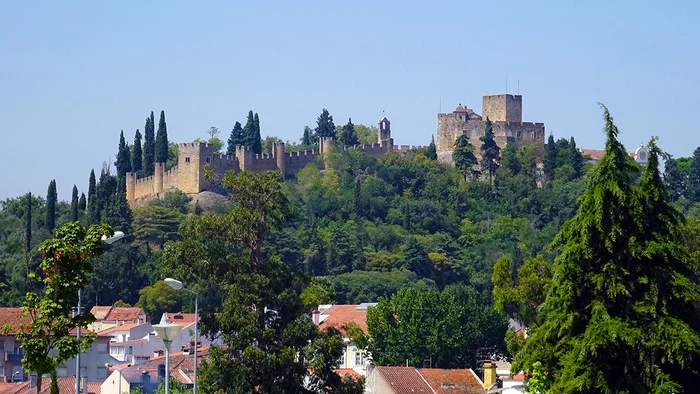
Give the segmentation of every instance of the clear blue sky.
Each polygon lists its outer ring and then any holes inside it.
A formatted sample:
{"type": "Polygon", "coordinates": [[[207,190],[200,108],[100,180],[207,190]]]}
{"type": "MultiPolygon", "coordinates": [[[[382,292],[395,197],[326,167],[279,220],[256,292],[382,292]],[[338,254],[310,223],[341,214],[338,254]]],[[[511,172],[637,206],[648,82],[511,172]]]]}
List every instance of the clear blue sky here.
{"type": "Polygon", "coordinates": [[[556,138],[574,136],[581,147],[603,148],[600,101],[608,105],[621,130],[621,138],[630,151],[653,135],[659,135],[661,148],[677,156],[688,156],[700,143],[698,136],[700,48],[700,2],[588,1],[529,1],[381,2],[377,1],[315,2],[298,1],[196,2],[155,1],[97,2],[93,1],[43,2],[10,1],[0,4],[0,128],[1,138],[0,200],[30,191],[45,196],[49,180],[57,179],[59,198],[68,200],[73,183],[85,192],[91,167],[99,171],[102,161],[115,157],[120,129],[131,142],[136,128],[142,131],[148,112],[165,109],[170,140],[184,142],[203,137],[210,126],[221,128],[225,138],[236,120],[243,122],[249,108],[260,114],[262,134],[288,139],[300,139],[304,125],[313,125],[322,108],[328,108],[338,125],[348,121],[374,125],[386,110],[396,144],[427,144],[435,130],[440,98],[443,112],[452,111],[459,102],[481,112],[481,95],[504,93],[508,77],[508,93],[514,93],[519,79],[524,121],[543,121],[556,138]]]}

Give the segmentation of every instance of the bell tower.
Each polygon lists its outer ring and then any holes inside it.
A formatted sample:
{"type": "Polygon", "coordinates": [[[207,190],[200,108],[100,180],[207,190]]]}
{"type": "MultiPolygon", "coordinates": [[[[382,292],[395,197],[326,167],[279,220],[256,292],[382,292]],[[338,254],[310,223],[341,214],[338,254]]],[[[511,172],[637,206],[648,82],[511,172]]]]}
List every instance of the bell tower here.
{"type": "Polygon", "coordinates": [[[382,147],[386,144],[393,144],[391,136],[391,129],[390,122],[385,116],[380,119],[378,126],[378,142],[382,147]]]}

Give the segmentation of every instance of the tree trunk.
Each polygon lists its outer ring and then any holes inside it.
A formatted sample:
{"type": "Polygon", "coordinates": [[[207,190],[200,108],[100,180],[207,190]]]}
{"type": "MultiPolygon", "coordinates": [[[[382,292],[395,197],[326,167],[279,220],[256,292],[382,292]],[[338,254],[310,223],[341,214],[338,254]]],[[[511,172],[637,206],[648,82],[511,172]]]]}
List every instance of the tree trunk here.
{"type": "Polygon", "coordinates": [[[57,374],[56,370],[55,370],[50,373],[51,380],[50,387],[50,394],[60,394],[58,385],[57,380],[57,374]]]}

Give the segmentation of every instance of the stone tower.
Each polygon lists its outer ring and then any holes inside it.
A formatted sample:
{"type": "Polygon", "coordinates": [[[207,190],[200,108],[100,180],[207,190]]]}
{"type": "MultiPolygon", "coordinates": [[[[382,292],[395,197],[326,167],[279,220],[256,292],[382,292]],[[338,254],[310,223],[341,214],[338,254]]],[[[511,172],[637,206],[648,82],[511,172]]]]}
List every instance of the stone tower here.
{"type": "Polygon", "coordinates": [[[390,122],[385,116],[380,119],[378,126],[378,143],[382,146],[389,143],[391,139],[391,127],[390,122]]]}

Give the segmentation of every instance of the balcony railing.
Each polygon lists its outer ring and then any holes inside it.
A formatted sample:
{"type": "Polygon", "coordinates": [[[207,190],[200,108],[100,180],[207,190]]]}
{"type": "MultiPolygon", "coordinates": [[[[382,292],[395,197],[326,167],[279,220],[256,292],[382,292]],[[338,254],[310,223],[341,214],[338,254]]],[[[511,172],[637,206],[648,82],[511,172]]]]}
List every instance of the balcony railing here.
{"type": "Polygon", "coordinates": [[[14,362],[21,361],[22,357],[23,359],[24,354],[23,352],[7,351],[5,353],[5,361],[9,361],[14,362]]]}

